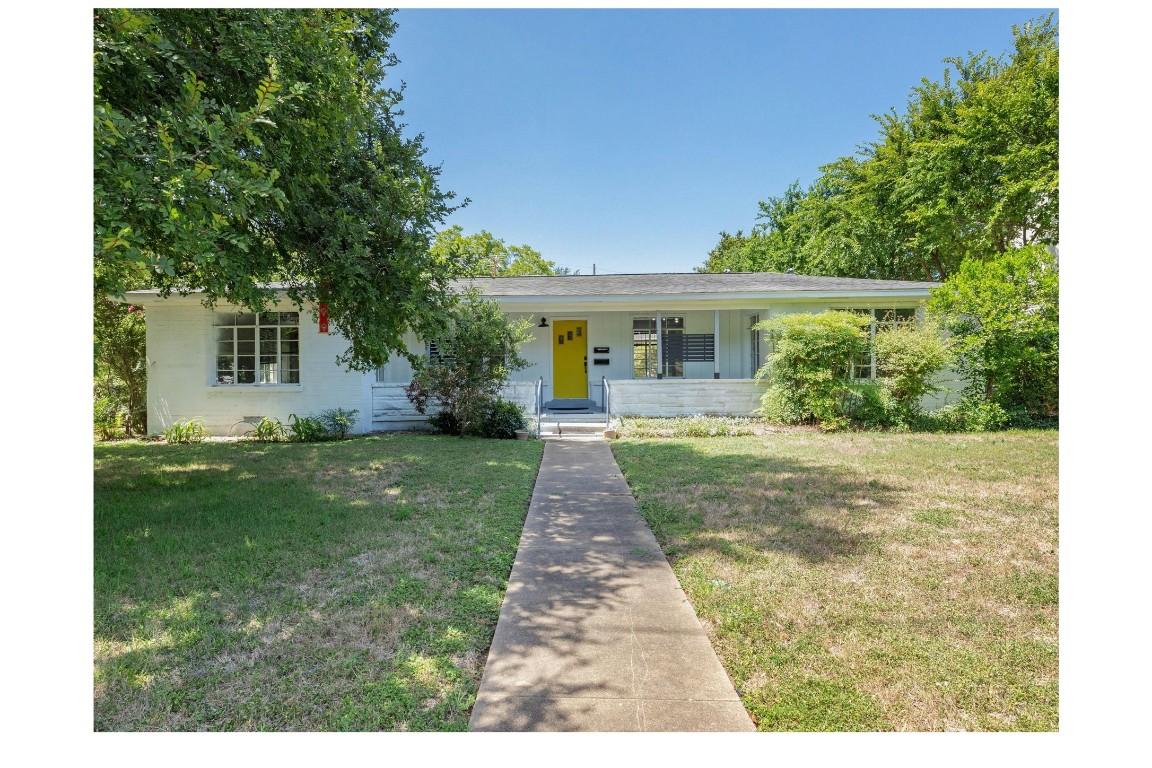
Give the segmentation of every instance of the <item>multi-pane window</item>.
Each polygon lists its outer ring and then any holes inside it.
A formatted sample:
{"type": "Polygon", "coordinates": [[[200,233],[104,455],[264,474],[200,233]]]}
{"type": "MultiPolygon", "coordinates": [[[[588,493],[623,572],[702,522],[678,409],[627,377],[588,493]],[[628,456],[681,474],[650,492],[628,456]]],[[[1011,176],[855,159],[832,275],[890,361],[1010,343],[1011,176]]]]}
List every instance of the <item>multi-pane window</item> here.
{"type": "Polygon", "coordinates": [[[659,337],[656,331],[656,317],[633,317],[633,378],[656,378],[659,372],[665,377],[684,377],[684,344],[668,344],[671,337],[684,335],[684,317],[662,317],[659,337]],[[663,370],[658,370],[657,343],[664,343],[663,370]]]}
{"type": "Polygon", "coordinates": [[[221,385],[244,384],[300,384],[299,329],[299,312],[265,312],[261,313],[216,313],[215,329],[216,337],[216,383],[221,385]]]}
{"type": "MultiPolygon", "coordinates": [[[[846,310],[869,317],[871,321],[869,332],[870,340],[875,338],[877,334],[901,325],[915,322],[916,309],[912,308],[868,309],[855,308],[846,310]]],[[[883,375],[883,370],[879,370],[874,353],[871,350],[853,361],[851,374],[854,379],[872,379],[883,375]]]]}

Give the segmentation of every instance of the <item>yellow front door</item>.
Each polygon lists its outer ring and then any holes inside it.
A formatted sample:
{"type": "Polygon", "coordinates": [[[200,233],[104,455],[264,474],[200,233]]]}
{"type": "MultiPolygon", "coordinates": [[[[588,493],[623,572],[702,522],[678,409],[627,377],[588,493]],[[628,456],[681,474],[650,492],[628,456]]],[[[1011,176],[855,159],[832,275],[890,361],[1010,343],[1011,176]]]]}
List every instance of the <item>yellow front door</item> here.
{"type": "Polygon", "coordinates": [[[553,362],[554,398],[588,398],[587,377],[587,322],[582,320],[561,320],[553,322],[552,336],[553,342],[553,362]]]}

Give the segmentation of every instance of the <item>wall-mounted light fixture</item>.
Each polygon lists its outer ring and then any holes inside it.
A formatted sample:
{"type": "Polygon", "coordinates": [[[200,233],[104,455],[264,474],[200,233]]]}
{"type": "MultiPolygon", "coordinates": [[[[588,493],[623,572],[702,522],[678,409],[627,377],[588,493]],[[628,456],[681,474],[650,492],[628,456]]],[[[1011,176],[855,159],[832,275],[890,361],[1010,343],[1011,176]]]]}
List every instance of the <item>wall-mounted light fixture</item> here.
{"type": "Polygon", "coordinates": [[[548,328],[547,318],[546,317],[542,317],[538,326],[540,328],[548,328]]]}

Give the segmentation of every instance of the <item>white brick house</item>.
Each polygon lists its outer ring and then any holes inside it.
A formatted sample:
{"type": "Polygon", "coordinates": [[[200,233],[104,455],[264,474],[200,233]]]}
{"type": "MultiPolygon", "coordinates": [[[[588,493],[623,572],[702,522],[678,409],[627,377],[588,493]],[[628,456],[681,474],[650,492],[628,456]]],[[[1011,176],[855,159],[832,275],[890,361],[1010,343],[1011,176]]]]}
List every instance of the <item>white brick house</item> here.
{"type": "MultiPolygon", "coordinates": [[[[759,404],[760,387],[753,378],[767,351],[753,324],[783,314],[845,308],[871,311],[878,323],[919,313],[934,283],[819,277],[775,273],[538,276],[478,279],[458,282],[460,290],[472,284],[511,315],[530,318],[534,337],[521,349],[531,366],[514,374],[506,393],[531,411],[536,408],[536,392],[543,391],[543,401],[588,401],[589,406],[603,409],[605,381],[609,384],[613,415],[750,414],[759,404]]],[[[195,294],[162,298],[154,291],[130,292],[129,301],[147,307],[148,431],[157,433],[177,419],[202,418],[212,434],[227,434],[248,417],[272,416],[286,422],[290,414],[306,415],[335,407],[359,410],[357,433],[402,428],[423,423],[403,394],[413,372],[400,355],[373,373],[349,372],[334,361],[347,345],[339,333],[321,334],[310,314],[283,303],[276,312],[258,316],[228,307],[206,309],[195,294]]],[[[857,376],[871,377],[875,369],[864,359],[857,367],[857,376]]],[[[424,354],[425,342],[410,335],[409,349],[424,354]]],[[[948,401],[951,391],[936,396],[933,406],[948,401]]]]}

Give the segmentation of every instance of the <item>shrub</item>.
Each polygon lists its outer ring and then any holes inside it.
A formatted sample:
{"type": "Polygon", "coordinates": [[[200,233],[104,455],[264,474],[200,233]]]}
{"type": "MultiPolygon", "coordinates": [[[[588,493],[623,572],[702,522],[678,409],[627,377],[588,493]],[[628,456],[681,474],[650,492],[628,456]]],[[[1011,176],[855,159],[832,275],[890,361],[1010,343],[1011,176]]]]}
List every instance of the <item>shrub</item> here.
{"type": "Polygon", "coordinates": [[[447,411],[441,411],[429,418],[429,423],[440,432],[445,434],[478,436],[483,438],[506,439],[514,438],[516,430],[527,428],[527,422],[522,408],[516,403],[498,397],[489,402],[482,414],[470,421],[468,425],[462,428],[455,415],[447,411]]]}
{"type": "Polygon", "coordinates": [[[167,444],[174,444],[178,443],[189,444],[202,442],[208,436],[208,432],[202,420],[198,419],[178,420],[164,430],[163,434],[167,444]]]}
{"type": "Polygon", "coordinates": [[[124,417],[125,409],[123,404],[113,397],[94,398],[94,412],[93,421],[94,429],[101,440],[110,440],[124,434],[124,417]]]}
{"type": "Polygon", "coordinates": [[[757,379],[766,379],[770,382],[762,398],[761,413],[770,420],[786,423],[818,423],[822,429],[833,430],[847,426],[848,420],[842,413],[843,400],[851,385],[850,370],[852,361],[868,352],[868,319],[844,311],[830,311],[819,314],[793,314],[771,319],[760,324],[772,346],[766,362],[757,374],[757,379]]]}
{"type": "Polygon", "coordinates": [[[844,391],[841,398],[840,411],[843,417],[851,422],[867,428],[879,428],[892,426],[901,423],[890,392],[882,383],[869,381],[850,384],[844,391]]]}
{"type": "Polygon", "coordinates": [[[528,363],[520,354],[519,347],[531,337],[527,319],[513,320],[504,314],[496,302],[483,299],[474,291],[470,291],[448,320],[445,331],[437,342],[437,359],[432,361],[415,360],[416,371],[406,393],[418,412],[426,413],[429,406],[438,406],[441,415],[432,417],[429,422],[442,431],[460,435],[480,433],[499,399],[499,393],[512,372],[527,367],[528,363]]]}
{"type": "Polygon", "coordinates": [[[932,381],[932,376],[951,362],[952,357],[949,342],[943,338],[941,331],[934,323],[917,324],[907,323],[877,333],[873,341],[877,362],[879,378],[888,396],[888,402],[884,404],[891,412],[886,417],[890,421],[904,424],[912,420],[920,413],[920,401],[923,396],[940,390],[932,381]]]}
{"type": "Polygon", "coordinates": [[[262,442],[273,442],[285,440],[286,436],[284,426],[280,420],[272,417],[263,417],[251,434],[252,439],[262,442]]]}
{"type": "Polygon", "coordinates": [[[977,432],[1001,430],[1008,426],[1009,416],[999,404],[986,401],[979,395],[968,395],[958,402],[917,418],[915,426],[919,430],[939,432],[977,432]]]}
{"type": "Polygon", "coordinates": [[[312,442],[324,440],[328,437],[328,431],[325,426],[318,418],[311,416],[300,417],[295,414],[290,414],[288,427],[290,434],[290,439],[299,442],[312,442]]]}
{"type": "Polygon", "coordinates": [[[316,418],[323,424],[328,435],[336,439],[345,439],[349,431],[355,426],[358,410],[352,409],[333,408],[324,410],[316,418]]]}
{"type": "Polygon", "coordinates": [[[988,260],[968,259],[942,286],[932,289],[928,308],[942,319],[957,344],[957,370],[969,381],[971,390],[1010,413],[1019,409],[1032,415],[1049,416],[1058,413],[1059,363],[1058,257],[1041,246],[1029,246],[1006,252],[988,260]]]}
{"type": "Polygon", "coordinates": [[[517,403],[499,398],[497,398],[485,413],[474,433],[481,437],[499,439],[511,439],[515,437],[516,430],[525,429],[527,425],[523,410],[517,403]]]}

